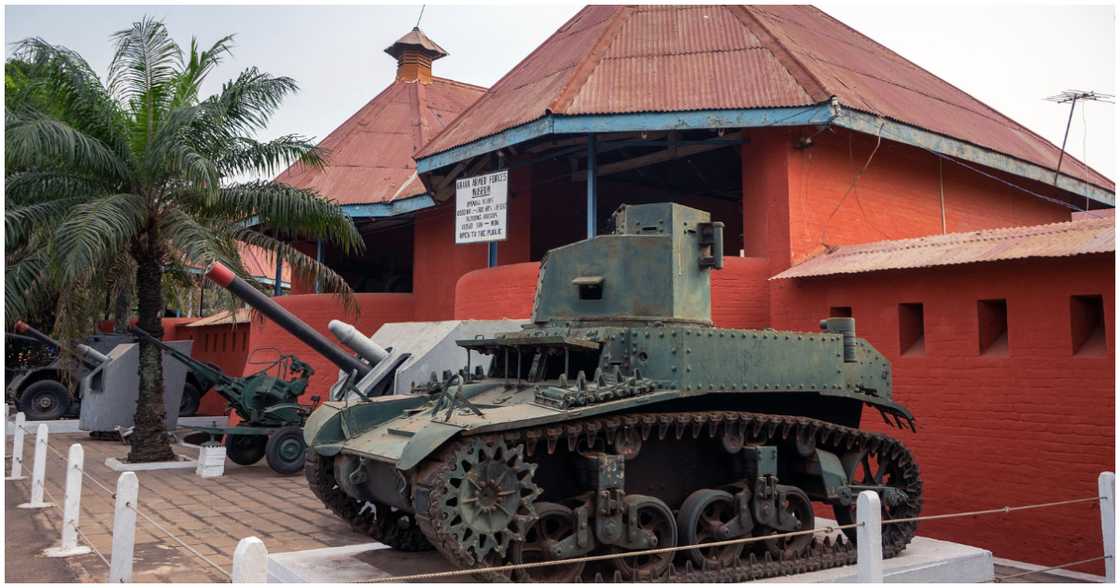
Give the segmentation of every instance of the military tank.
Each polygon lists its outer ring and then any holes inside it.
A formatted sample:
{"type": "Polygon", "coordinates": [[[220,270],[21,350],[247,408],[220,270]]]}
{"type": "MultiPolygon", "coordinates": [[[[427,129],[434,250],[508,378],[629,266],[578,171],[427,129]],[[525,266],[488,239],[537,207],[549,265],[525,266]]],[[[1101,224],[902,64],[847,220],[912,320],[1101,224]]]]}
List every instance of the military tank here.
{"type": "MultiPolygon", "coordinates": [[[[922,503],[922,485],[914,458],[898,439],[858,428],[865,405],[879,412],[889,425],[914,429],[912,414],[893,400],[890,362],[856,334],[853,318],[826,318],[817,333],[714,328],[710,318],[710,273],[723,267],[723,226],[701,211],[674,204],[623,205],[613,214],[614,232],[554,249],[542,261],[531,323],[515,332],[457,342],[465,351],[465,367],[457,373],[438,375],[409,394],[339,400],[321,404],[305,423],[307,481],[316,495],[336,514],[397,549],[416,550],[433,546],[456,567],[473,569],[611,553],[620,556],[609,560],[477,573],[481,579],[531,581],[740,581],[855,563],[854,538],[780,535],[814,528],[814,503],[830,506],[839,524],[853,522],[858,492],[871,489],[881,496],[884,519],[917,517],[922,503]],[[627,552],[697,544],[697,548],[626,557],[627,552]],[[764,537],[755,542],[704,547],[705,543],[744,537],[764,537]],[[492,359],[486,372],[475,363],[484,354],[492,359]]],[[[883,525],[882,547],[887,558],[902,552],[916,531],[916,522],[883,525]]]]}

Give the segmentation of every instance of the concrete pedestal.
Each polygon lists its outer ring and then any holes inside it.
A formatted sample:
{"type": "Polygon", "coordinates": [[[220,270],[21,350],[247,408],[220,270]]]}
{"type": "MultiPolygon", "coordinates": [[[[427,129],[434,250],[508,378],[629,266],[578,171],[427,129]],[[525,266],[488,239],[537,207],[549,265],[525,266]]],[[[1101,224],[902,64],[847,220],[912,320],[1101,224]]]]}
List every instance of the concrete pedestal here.
{"type": "MultiPolygon", "coordinates": [[[[329,582],[353,582],[370,579],[450,570],[454,569],[435,552],[409,553],[394,551],[379,543],[367,543],[356,545],[274,554],[268,559],[268,581],[294,583],[329,582]]],[[[917,536],[901,556],[883,561],[884,582],[978,583],[991,581],[994,574],[992,554],[988,550],[917,536]]],[[[857,582],[855,565],[814,572],[770,579],[763,582],[784,583],[857,582]]],[[[473,582],[470,575],[443,579],[448,582],[473,582]]]]}

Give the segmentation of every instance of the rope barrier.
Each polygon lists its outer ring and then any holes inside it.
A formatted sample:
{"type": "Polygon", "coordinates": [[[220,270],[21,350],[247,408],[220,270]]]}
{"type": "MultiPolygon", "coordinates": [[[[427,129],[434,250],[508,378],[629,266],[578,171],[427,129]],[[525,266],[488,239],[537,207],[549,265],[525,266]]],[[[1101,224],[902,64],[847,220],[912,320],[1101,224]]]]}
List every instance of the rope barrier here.
{"type": "Polygon", "coordinates": [[[1021,506],[1011,506],[967,512],[893,519],[883,520],[882,525],[953,518],[991,514],[1006,514],[1011,512],[1080,503],[1091,502],[1099,502],[1102,497],[1095,496],[1093,497],[1058,501],[1021,506]]]}
{"type": "MultiPolygon", "coordinates": [[[[106,566],[107,567],[111,567],[109,560],[97,549],[84,533],[79,526],[75,526],[75,530],[82,539],[106,566]]],[[[63,516],[63,524],[65,524],[65,514],[58,506],[56,500],[44,484],[44,492],[50,501],[50,506],[60,514],[63,516]]]]}
{"type": "Polygon", "coordinates": [[[193,554],[217,570],[228,579],[231,578],[231,574],[214,562],[180,539],[173,533],[161,525],[147,514],[143,512],[131,503],[125,503],[126,506],[134,511],[139,516],[143,518],[193,554]]]}
{"type": "MultiPolygon", "coordinates": [[[[227,578],[231,577],[230,573],[186,543],[151,517],[130,503],[126,503],[127,506],[148,522],[196,556],[217,570],[227,578]]],[[[116,498],[116,493],[91,475],[83,467],[82,472],[83,476],[107,493],[111,497],[116,498]]],[[[46,444],[47,449],[68,464],[70,460],[48,444],[46,444]]],[[[89,543],[80,528],[76,529],[79,535],[89,543]]],[[[99,557],[109,566],[109,562],[98,552],[99,557]]],[[[21,427],[26,432],[27,428],[21,427]]]]}
{"type": "Polygon", "coordinates": [[[400,582],[441,578],[480,573],[499,572],[562,565],[610,560],[614,559],[671,553],[699,548],[711,548],[822,533],[829,533],[845,529],[860,527],[861,523],[841,524],[806,530],[754,537],[749,537],[704,543],[598,555],[580,557],[561,560],[534,562],[439,572],[426,573],[365,580],[364,583],[400,582]]]}
{"type": "Polygon", "coordinates": [[[992,581],[999,584],[1002,581],[1055,570],[1068,568],[1074,566],[1112,558],[1109,556],[1101,555],[1096,557],[1067,563],[1035,570],[1001,576],[994,577],[992,581]]]}
{"type": "MultiPolygon", "coordinates": [[[[630,557],[661,554],[699,548],[710,548],[818,533],[827,533],[845,529],[858,527],[860,523],[829,526],[816,529],[756,537],[750,537],[698,544],[582,557],[569,559],[506,565],[428,573],[364,580],[365,583],[402,582],[434,579],[466,575],[477,573],[501,572],[550,566],[574,564],[630,557]]],[[[1010,506],[966,512],[882,520],[882,525],[895,524],[990,514],[1005,514],[1018,511],[1090,502],[1098,502],[1102,498],[1095,496],[1091,497],[1016,506],[1010,506]]],[[[1066,564],[1072,566],[1103,558],[1099,558],[1066,564]]]]}

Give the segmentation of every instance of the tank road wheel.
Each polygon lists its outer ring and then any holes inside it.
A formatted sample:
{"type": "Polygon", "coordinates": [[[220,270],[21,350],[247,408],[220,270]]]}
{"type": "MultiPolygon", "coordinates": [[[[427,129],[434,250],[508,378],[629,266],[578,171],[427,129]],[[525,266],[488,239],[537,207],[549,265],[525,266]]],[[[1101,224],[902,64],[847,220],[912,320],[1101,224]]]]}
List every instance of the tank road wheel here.
{"type": "Polygon", "coordinates": [[[225,444],[229,459],[239,465],[248,466],[257,463],[264,456],[268,438],[263,435],[253,435],[227,434],[225,444]]]}
{"type": "MultiPolygon", "coordinates": [[[[909,453],[897,441],[887,440],[874,451],[864,451],[862,456],[853,456],[849,483],[856,486],[874,486],[887,487],[880,494],[883,520],[915,517],[920,514],[922,485],[918,475],[917,465],[913,463],[909,453]],[[894,460],[886,454],[893,453],[895,449],[899,450],[894,460]]],[[[909,543],[916,531],[916,522],[883,525],[883,548],[894,547],[900,550],[909,543]]],[[[835,504],[833,508],[838,523],[842,525],[851,524],[856,521],[856,497],[854,492],[849,505],[835,504]]],[[[856,528],[842,530],[851,542],[856,542],[856,528]]]]}
{"type": "Polygon", "coordinates": [[[18,404],[20,411],[24,412],[28,421],[55,420],[61,418],[67,413],[71,403],[71,398],[68,388],[58,381],[52,380],[41,380],[28,386],[20,395],[18,404]]]}
{"type": "MultiPolygon", "coordinates": [[[[670,547],[677,545],[677,524],[672,512],[664,502],[652,496],[629,495],[624,498],[628,512],[631,505],[637,503],[637,518],[636,525],[640,530],[650,532],[656,540],[655,544],[647,549],[670,547]]],[[[658,579],[664,576],[673,560],[675,552],[658,554],[616,558],[610,561],[615,568],[621,572],[624,581],[645,581],[658,579]]],[[[616,546],[611,546],[611,553],[624,553],[631,550],[616,546]]]]}
{"type": "MultiPolygon", "coordinates": [[[[778,519],[786,522],[787,530],[779,531],[770,528],[766,534],[777,534],[800,531],[805,531],[813,529],[815,525],[815,517],[811,501],[804,491],[794,486],[777,486],[780,490],[785,492],[784,498],[778,502],[778,519]]],[[[793,558],[801,555],[807,547],[812,544],[814,535],[809,534],[763,541],[767,550],[776,558],[793,558]]]]}
{"type": "MultiPolygon", "coordinates": [[[[550,549],[552,545],[565,539],[576,531],[576,516],[572,509],[559,504],[538,501],[534,506],[538,516],[536,523],[529,529],[524,542],[515,542],[511,548],[510,563],[532,563],[552,560],[550,549]]],[[[585,567],[585,563],[578,563],[516,570],[515,579],[522,582],[545,583],[560,583],[573,582],[580,577],[585,567]]]]}
{"type": "MultiPolygon", "coordinates": [[[[677,517],[677,523],[681,545],[699,544],[730,539],[719,535],[719,529],[736,518],[734,497],[729,493],[721,490],[703,489],[693,492],[683,503],[677,517]]],[[[688,555],[697,566],[703,567],[732,564],[743,550],[744,543],[720,547],[708,548],[699,548],[688,551],[688,555]]]]}
{"type": "Polygon", "coordinates": [[[376,504],[375,509],[375,523],[377,531],[377,540],[399,551],[412,552],[427,551],[433,548],[424,536],[412,514],[386,505],[376,504]]]}
{"type": "Polygon", "coordinates": [[[306,448],[303,435],[302,428],[297,426],[282,427],[268,436],[266,447],[266,455],[269,466],[278,473],[288,475],[298,473],[304,466],[304,455],[306,448]]]}
{"type": "Polygon", "coordinates": [[[537,465],[523,461],[523,446],[519,444],[512,448],[500,437],[466,439],[454,452],[449,468],[441,474],[442,496],[436,506],[444,535],[449,534],[455,550],[471,565],[506,560],[511,543],[523,541],[530,526],[537,517],[533,503],[542,490],[531,480],[537,465]]]}

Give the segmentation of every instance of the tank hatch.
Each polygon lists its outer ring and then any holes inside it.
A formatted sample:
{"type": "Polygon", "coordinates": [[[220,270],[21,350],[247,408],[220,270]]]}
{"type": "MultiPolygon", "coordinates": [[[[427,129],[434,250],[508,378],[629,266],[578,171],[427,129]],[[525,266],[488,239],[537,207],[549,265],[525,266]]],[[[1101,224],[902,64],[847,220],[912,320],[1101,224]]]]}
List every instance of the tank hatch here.
{"type": "Polygon", "coordinates": [[[722,268],[723,222],[711,222],[707,212],[672,203],[621,205],[613,214],[614,232],[551,250],[542,262],[532,316],[534,324],[552,322],[601,323],[647,321],[711,324],[710,270],[722,268]]]}

